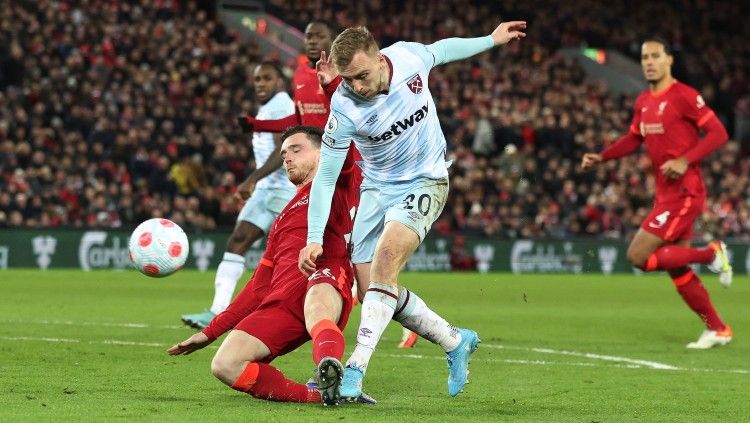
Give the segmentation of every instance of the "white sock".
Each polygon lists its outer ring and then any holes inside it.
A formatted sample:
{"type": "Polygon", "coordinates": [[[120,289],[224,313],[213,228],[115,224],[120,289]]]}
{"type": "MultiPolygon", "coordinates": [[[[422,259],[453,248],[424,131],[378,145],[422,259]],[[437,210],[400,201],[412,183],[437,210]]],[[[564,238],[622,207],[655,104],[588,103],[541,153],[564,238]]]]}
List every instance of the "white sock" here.
{"type": "Polygon", "coordinates": [[[219,314],[227,308],[231,301],[237,283],[245,270],[245,258],[240,255],[228,252],[225,252],[221,263],[219,264],[215,278],[215,292],[213,302],[210,311],[215,314],[219,314]]]}
{"type": "Polygon", "coordinates": [[[400,323],[406,328],[416,333],[429,341],[439,345],[443,348],[445,352],[449,352],[457,348],[461,340],[460,333],[443,318],[427,307],[424,301],[415,294],[403,287],[393,319],[400,323]]]}
{"type": "Polygon", "coordinates": [[[357,343],[353,353],[347,362],[347,366],[359,367],[364,373],[375,348],[387,325],[391,319],[396,308],[399,289],[395,286],[376,282],[371,282],[362,303],[361,320],[357,335],[357,343]]]}

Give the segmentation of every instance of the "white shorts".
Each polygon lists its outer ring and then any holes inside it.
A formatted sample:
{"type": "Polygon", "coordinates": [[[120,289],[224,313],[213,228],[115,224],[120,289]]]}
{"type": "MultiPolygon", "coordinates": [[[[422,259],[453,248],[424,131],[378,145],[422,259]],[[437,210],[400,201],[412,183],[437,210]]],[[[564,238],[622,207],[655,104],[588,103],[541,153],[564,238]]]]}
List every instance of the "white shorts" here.
{"type": "Polygon", "coordinates": [[[267,234],[273,221],[281,212],[295,194],[295,189],[288,190],[277,188],[271,189],[256,189],[244,205],[238,216],[238,220],[246,221],[256,226],[262,230],[267,234]]]}
{"type": "Polygon", "coordinates": [[[363,182],[360,192],[360,202],[355,219],[352,237],[353,248],[352,255],[352,263],[357,264],[371,262],[374,256],[375,247],[384,229],[385,223],[395,220],[412,229],[418,236],[421,244],[432,225],[440,215],[445,205],[449,187],[447,178],[441,179],[431,179],[423,178],[415,181],[404,183],[397,183],[385,186],[379,185],[369,185],[367,181],[363,182]]]}

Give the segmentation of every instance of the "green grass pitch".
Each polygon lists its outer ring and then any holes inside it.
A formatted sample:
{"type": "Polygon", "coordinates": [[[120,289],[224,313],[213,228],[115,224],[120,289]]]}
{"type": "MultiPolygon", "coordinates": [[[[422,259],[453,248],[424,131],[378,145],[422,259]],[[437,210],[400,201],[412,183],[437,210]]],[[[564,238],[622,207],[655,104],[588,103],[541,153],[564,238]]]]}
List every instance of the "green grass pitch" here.
{"type": "MultiPolygon", "coordinates": [[[[412,350],[396,350],[400,327],[390,324],[371,362],[364,389],[380,401],[374,406],[349,405],[329,409],[321,406],[264,402],[225,387],[209,373],[209,363],[218,343],[189,357],[169,357],[165,348],[189,336],[193,331],[180,325],[179,314],[205,309],[212,294],[213,273],[183,272],[165,279],[149,279],[133,271],[111,272],[0,270],[0,421],[319,421],[563,421],[588,422],[653,421],[748,421],[750,417],[750,312],[750,277],[737,277],[731,290],[722,290],[713,274],[703,278],[722,317],[734,327],[735,340],[728,346],[707,351],[689,351],[683,347],[701,333],[702,323],[688,310],[665,275],[646,276],[466,274],[405,274],[401,280],[455,325],[476,329],[484,341],[472,359],[470,383],[456,399],[447,396],[447,366],[440,348],[422,340],[412,350]]],[[[274,362],[288,377],[305,381],[313,369],[309,345],[274,362]]],[[[359,318],[357,306],[346,332],[347,354],[351,351],[359,318]]]]}

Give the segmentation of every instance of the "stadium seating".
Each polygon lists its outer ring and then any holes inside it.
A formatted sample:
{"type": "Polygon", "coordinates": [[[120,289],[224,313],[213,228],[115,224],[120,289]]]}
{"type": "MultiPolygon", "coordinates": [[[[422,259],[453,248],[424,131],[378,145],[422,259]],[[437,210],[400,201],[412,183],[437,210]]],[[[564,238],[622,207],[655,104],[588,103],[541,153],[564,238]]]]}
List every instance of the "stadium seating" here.
{"type": "MultiPolygon", "coordinates": [[[[130,227],[152,216],[166,216],[186,228],[211,229],[233,225],[239,205],[230,197],[238,182],[254,165],[248,140],[232,122],[237,112],[256,110],[249,76],[260,59],[256,46],[245,44],[212,18],[211,8],[194,2],[90,2],[78,9],[65,2],[14,2],[0,10],[0,226],[130,227]]],[[[631,235],[649,209],[653,191],[646,155],[636,155],[588,174],[578,171],[580,156],[616,139],[629,126],[633,97],[612,97],[601,84],[587,79],[579,67],[559,54],[559,47],[582,45],[605,46],[636,56],[639,37],[656,32],[667,35],[679,50],[677,76],[700,88],[732,133],[736,110],[750,103],[750,71],[742,58],[748,56],[747,28],[733,18],[742,2],[690,3],[640,1],[611,5],[588,0],[575,3],[561,16],[547,1],[499,2],[492,7],[477,1],[403,2],[347,2],[335,0],[288,2],[272,0],[269,10],[301,29],[312,18],[328,19],[342,26],[367,24],[385,46],[400,39],[428,42],[448,36],[476,36],[490,31],[501,17],[529,19],[529,35],[525,40],[476,58],[434,69],[430,81],[453,161],[451,197],[436,227],[438,233],[501,237],[621,237],[631,235]],[[619,21],[619,6],[640,11],[619,21]],[[681,14],[664,13],[670,7],[680,7],[681,14]],[[688,21],[692,31],[681,32],[688,21]],[[658,14],[664,19],[645,19],[658,14]]],[[[735,141],[703,163],[710,196],[697,235],[750,239],[750,159],[735,141]]]]}

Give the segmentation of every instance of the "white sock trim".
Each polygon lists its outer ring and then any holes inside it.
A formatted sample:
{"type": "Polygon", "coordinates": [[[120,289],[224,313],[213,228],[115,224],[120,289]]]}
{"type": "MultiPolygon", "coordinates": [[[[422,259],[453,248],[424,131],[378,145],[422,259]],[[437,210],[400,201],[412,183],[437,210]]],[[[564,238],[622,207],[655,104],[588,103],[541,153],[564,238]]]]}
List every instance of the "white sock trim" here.
{"type": "Polygon", "coordinates": [[[225,252],[223,256],[222,261],[236,262],[244,265],[245,261],[245,257],[242,255],[237,254],[229,252],[225,252]]]}

